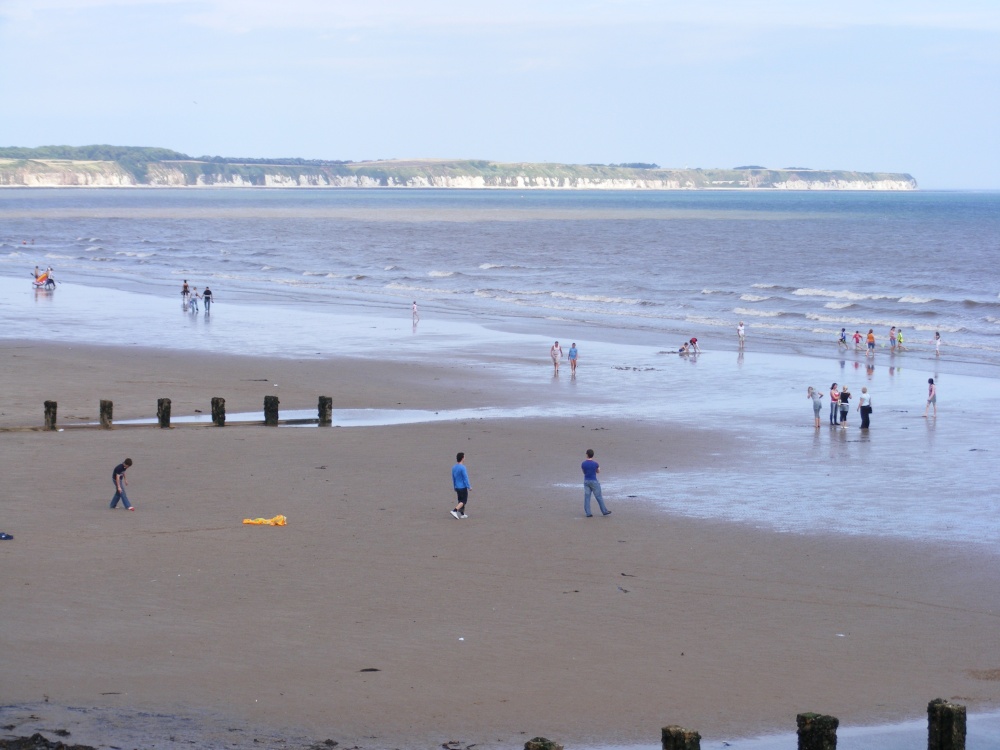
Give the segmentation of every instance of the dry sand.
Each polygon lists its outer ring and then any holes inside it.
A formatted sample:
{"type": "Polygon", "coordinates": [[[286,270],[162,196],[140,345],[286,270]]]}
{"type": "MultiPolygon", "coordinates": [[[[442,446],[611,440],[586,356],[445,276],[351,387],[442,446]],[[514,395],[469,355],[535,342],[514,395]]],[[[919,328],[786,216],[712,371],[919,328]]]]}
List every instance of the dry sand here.
{"type": "MultiPolygon", "coordinates": [[[[368,747],[432,747],[448,740],[512,748],[538,734],[577,744],[657,743],[661,726],[676,722],[715,739],[790,729],[799,711],[828,712],[851,724],[918,717],[932,697],[953,698],[975,710],[1000,706],[1000,587],[994,558],[981,550],[827,535],[799,536],[671,517],[639,498],[608,497],[611,517],[582,518],[582,488],[553,485],[578,482],[583,449],[595,447],[605,477],[682,460],[712,470],[711,452],[727,441],[724,432],[603,420],[587,423],[569,419],[496,420],[331,429],[227,425],[0,432],[0,529],[16,536],[0,544],[0,703],[53,714],[67,706],[114,712],[123,725],[152,711],[182,716],[205,711],[236,728],[251,725],[368,747]],[[465,450],[473,485],[467,521],[454,520],[449,470],[457,450],[465,450]],[[109,511],[112,467],[127,455],[136,461],[127,477],[136,512],[109,511]],[[285,528],[244,526],[243,517],[287,515],[285,528]]],[[[503,403],[503,390],[484,368],[403,366],[363,360],[292,361],[6,342],[0,345],[0,429],[41,424],[44,399],[58,400],[60,424],[96,420],[98,399],[113,399],[116,418],[153,417],[157,397],[172,397],[174,416],[207,409],[211,396],[226,396],[229,410],[260,410],[263,396],[277,392],[284,408],[312,408],[318,395],[332,395],[337,407],[449,408],[503,403]]],[[[114,744],[114,727],[105,724],[103,742],[114,744]]]]}

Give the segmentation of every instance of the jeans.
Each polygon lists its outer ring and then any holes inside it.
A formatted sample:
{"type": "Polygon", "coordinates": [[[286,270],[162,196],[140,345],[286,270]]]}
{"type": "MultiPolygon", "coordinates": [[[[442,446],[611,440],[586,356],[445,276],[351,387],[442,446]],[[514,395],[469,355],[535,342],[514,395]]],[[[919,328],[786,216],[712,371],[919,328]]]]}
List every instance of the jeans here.
{"type": "Polygon", "coordinates": [[[830,424],[835,426],[838,422],[838,418],[839,402],[833,400],[830,405],[830,424]]]}
{"type": "Polygon", "coordinates": [[[119,491],[116,484],[116,491],[111,501],[110,506],[111,509],[116,508],[118,501],[121,500],[125,508],[128,509],[132,507],[127,497],[124,487],[119,491]]]}
{"type": "Polygon", "coordinates": [[[584,507],[586,516],[591,516],[590,506],[591,494],[593,493],[601,510],[602,514],[607,514],[608,512],[603,502],[600,482],[597,480],[584,480],[584,486],[585,490],[584,497],[584,507]]]}

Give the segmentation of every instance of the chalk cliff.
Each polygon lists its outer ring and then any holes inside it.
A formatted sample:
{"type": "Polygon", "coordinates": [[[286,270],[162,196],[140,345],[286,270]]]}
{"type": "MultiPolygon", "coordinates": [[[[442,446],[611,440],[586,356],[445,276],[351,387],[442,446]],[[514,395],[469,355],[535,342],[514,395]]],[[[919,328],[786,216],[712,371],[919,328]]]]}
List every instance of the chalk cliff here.
{"type": "Polygon", "coordinates": [[[85,161],[62,159],[0,159],[0,186],[17,187],[254,187],[291,188],[296,187],[369,188],[562,189],[587,190],[846,190],[893,191],[917,189],[916,180],[908,174],[805,170],[735,169],[684,169],[636,168],[612,166],[431,160],[414,161],[351,162],[319,165],[238,163],[191,160],[167,160],[125,165],[115,161],[85,161]]]}

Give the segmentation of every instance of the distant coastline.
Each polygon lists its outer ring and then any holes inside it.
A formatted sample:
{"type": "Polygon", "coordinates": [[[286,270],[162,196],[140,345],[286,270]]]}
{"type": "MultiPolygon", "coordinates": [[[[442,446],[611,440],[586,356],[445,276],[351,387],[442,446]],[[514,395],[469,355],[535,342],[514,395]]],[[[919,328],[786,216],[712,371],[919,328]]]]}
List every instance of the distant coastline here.
{"type": "Polygon", "coordinates": [[[141,187],[406,188],[609,190],[733,190],[916,191],[917,182],[910,174],[798,168],[770,169],[756,165],[729,169],[663,168],[653,164],[584,165],[545,163],[507,163],[479,160],[419,160],[329,161],[294,159],[234,159],[218,157],[193,158],[164,149],[97,146],[81,147],[0,148],[0,187],[141,187]]]}

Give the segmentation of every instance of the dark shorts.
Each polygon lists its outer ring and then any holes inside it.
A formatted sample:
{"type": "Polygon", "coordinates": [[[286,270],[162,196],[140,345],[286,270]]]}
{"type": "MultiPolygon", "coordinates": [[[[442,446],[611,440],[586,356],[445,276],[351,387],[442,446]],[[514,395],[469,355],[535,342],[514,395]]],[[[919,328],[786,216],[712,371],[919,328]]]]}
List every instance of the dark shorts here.
{"type": "Polygon", "coordinates": [[[455,488],[459,504],[467,504],[468,500],[468,488],[455,488]]]}

